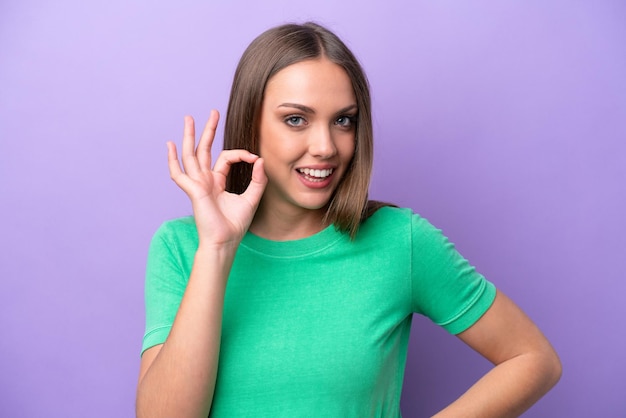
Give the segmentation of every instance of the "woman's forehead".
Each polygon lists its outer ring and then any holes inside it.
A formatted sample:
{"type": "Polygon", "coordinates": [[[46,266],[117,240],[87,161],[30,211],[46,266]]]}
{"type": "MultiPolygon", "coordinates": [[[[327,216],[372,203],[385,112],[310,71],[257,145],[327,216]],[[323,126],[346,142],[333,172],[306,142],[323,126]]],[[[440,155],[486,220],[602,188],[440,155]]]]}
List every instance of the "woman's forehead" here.
{"type": "Polygon", "coordinates": [[[283,102],[290,103],[298,103],[306,105],[317,103],[327,103],[334,102],[339,103],[344,107],[356,101],[351,81],[346,71],[340,66],[326,59],[319,59],[302,61],[284,68],[277,73],[268,81],[264,95],[267,102],[273,106],[283,102]]]}

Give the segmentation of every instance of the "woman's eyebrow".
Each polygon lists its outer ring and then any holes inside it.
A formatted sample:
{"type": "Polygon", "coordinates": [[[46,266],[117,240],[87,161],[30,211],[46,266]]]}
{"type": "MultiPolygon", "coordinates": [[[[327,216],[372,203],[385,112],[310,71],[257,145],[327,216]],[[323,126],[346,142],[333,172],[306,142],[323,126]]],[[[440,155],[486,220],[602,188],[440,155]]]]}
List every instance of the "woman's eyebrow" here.
{"type": "MultiPolygon", "coordinates": [[[[300,110],[305,113],[314,114],[316,113],[315,110],[307,106],[301,104],[293,103],[283,103],[278,106],[279,107],[286,107],[295,108],[300,110]]],[[[357,108],[357,104],[352,104],[344,108],[340,109],[337,113],[338,114],[344,113],[357,108]]]]}
{"type": "Polygon", "coordinates": [[[295,108],[300,110],[305,113],[315,114],[315,113],[314,109],[304,105],[293,103],[283,103],[278,106],[279,107],[286,107],[295,108]]]}
{"type": "Polygon", "coordinates": [[[350,111],[354,109],[358,109],[358,108],[357,104],[352,104],[342,109],[337,112],[339,114],[344,113],[350,111]]]}

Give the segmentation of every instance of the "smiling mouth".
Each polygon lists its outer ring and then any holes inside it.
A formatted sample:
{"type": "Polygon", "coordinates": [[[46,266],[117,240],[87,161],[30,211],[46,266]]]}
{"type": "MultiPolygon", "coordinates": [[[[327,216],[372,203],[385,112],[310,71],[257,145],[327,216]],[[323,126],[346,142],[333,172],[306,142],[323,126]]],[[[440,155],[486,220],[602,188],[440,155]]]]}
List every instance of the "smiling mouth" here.
{"type": "Polygon", "coordinates": [[[324,180],[332,174],[334,170],[333,168],[327,169],[315,169],[303,168],[301,169],[297,169],[298,172],[303,175],[306,180],[314,182],[320,182],[324,180]]]}

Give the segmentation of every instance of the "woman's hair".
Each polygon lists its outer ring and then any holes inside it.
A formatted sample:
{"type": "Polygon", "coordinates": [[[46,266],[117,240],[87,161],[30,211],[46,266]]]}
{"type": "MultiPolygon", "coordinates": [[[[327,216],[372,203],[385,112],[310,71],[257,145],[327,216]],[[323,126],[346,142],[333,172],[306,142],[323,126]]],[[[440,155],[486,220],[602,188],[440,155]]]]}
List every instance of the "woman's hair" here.
{"type": "MultiPolygon", "coordinates": [[[[286,24],[268,30],[256,38],[245,51],[236,70],[230,96],[224,132],[224,149],[245,149],[255,154],[259,153],[259,121],[265,88],[270,78],[283,69],[298,62],[323,57],[343,68],[351,81],[357,103],[358,113],[355,134],[355,151],[350,164],[328,205],[325,220],[333,224],[340,230],[349,233],[353,239],[361,222],[374,212],[372,204],[368,204],[368,192],[373,160],[373,136],[371,112],[371,102],[367,78],[355,56],[335,34],[318,24],[309,22],[304,24],[286,24]]],[[[239,163],[232,166],[227,182],[227,191],[240,194],[245,190],[250,182],[252,169],[249,164],[239,163]]]]}

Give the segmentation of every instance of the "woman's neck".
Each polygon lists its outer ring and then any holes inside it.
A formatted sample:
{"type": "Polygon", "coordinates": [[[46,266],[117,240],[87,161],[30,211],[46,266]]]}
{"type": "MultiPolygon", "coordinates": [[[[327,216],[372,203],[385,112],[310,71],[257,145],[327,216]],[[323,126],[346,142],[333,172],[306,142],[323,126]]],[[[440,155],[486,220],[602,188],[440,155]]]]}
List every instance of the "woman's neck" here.
{"type": "Polygon", "coordinates": [[[326,208],[315,210],[308,210],[304,209],[292,212],[282,211],[276,208],[265,208],[261,202],[248,231],[263,238],[278,241],[283,241],[300,239],[308,237],[319,232],[328,226],[323,220],[326,208]]]}

